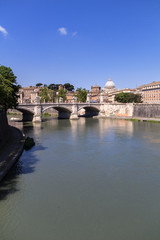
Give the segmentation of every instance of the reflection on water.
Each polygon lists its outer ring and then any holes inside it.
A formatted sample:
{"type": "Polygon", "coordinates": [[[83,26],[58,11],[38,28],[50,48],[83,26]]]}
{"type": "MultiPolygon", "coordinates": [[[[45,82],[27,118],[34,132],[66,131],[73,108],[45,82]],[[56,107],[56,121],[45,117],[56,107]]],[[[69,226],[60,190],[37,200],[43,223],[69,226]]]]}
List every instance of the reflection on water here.
{"type": "Polygon", "coordinates": [[[15,123],[25,134],[35,138],[36,144],[30,151],[24,151],[18,163],[0,186],[0,239],[5,240],[41,240],[45,239],[50,240],[56,239],[57,240],[107,240],[129,240],[160,240],[160,230],[159,226],[160,218],[160,144],[159,139],[160,129],[159,124],[155,123],[132,122],[123,120],[101,119],[89,119],[81,118],[77,121],[71,120],[50,120],[39,123],[15,123]]]}

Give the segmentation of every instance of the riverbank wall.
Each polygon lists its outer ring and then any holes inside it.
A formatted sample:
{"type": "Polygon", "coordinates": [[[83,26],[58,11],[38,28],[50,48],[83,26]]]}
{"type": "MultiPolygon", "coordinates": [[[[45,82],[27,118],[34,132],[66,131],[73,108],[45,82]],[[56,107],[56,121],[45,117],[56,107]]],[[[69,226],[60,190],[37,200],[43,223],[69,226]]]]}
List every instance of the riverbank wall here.
{"type": "Polygon", "coordinates": [[[106,117],[112,116],[119,117],[132,117],[133,115],[134,107],[133,103],[116,103],[110,104],[112,103],[109,103],[105,104],[101,106],[101,109],[100,114],[102,111],[102,117],[104,113],[105,118],[106,117]]]}
{"type": "Polygon", "coordinates": [[[133,112],[133,116],[134,118],[138,117],[143,118],[155,118],[160,119],[160,104],[147,104],[141,103],[143,104],[135,104],[134,107],[133,112]]]}
{"type": "Polygon", "coordinates": [[[8,122],[5,111],[0,111],[0,181],[5,177],[11,168],[18,160],[23,151],[25,138],[20,130],[16,128],[9,125],[8,122]]]}
{"type": "Polygon", "coordinates": [[[0,110],[0,151],[8,140],[9,138],[9,133],[10,129],[8,123],[7,117],[6,116],[6,112],[4,110],[0,110]]]}
{"type": "Polygon", "coordinates": [[[136,103],[132,104],[134,103],[116,103],[114,104],[104,104],[102,111],[100,113],[100,117],[107,117],[122,118],[122,119],[126,118],[145,119],[145,120],[150,119],[148,120],[157,119],[159,122],[160,116],[160,104],[152,104],[136,103]]]}

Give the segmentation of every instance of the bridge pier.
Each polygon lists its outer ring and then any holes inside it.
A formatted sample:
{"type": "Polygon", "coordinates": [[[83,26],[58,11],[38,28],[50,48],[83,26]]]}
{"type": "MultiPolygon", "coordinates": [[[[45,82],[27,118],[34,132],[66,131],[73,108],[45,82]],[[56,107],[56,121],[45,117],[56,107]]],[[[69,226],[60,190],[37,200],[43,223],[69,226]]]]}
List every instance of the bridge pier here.
{"type": "Polygon", "coordinates": [[[38,96],[36,100],[38,100],[36,102],[37,104],[34,108],[34,113],[33,120],[31,121],[36,122],[42,122],[42,106],[40,104],[40,99],[38,96]]]}
{"type": "Polygon", "coordinates": [[[79,120],[78,113],[73,113],[70,115],[70,119],[73,120],[78,120],[78,118],[79,120]]]}
{"type": "Polygon", "coordinates": [[[73,100],[75,101],[72,107],[72,112],[70,116],[70,119],[73,120],[78,120],[79,119],[78,114],[78,107],[76,103],[75,105],[76,99],[73,100]]]}

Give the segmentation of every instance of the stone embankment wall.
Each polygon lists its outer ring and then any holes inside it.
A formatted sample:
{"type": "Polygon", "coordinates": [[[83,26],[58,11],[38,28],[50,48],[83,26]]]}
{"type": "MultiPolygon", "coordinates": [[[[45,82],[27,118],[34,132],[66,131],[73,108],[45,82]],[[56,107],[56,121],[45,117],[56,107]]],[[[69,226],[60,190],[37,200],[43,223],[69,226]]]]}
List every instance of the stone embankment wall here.
{"type": "Polygon", "coordinates": [[[8,121],[6,116],[5,111],[0,110],[0,151],[8,139],[9,137],[9,128],[8,121]]]}
{"type": "Polygon", "coordinates": [[[133,117],[137,117],[152,118],[160,118],[160,104],[135,104],[134,106],[133,117]]]}
{"type": "Polygon", "coordinates": [[[104,107],[104,113],[106,117],[112,116],[119,117],[132,117],[133,115],[133,107],[134,107],[132,103],[125,104],[125,103],[117,103],[113,104],[105,104],[104,107]]]}
{"type": "Polygon", "coordinates": [[[117,103],[115,104],[105,104],[104,107],[104,116],[108,117],[112,117],[112,116],[116,117],[120,117],[139,118],[155,118],[160,119],[160,104],[143,104],[145,103],[133,104],[134,103],[122,104],[117,103]]]}

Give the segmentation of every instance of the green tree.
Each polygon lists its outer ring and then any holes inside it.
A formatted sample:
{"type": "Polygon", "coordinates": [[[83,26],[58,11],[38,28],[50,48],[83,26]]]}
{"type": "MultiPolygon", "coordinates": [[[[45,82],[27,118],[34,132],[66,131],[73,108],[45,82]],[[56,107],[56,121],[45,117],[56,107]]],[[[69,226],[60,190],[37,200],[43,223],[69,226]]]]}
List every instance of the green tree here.
{"type": "Polygon", "coordinates": [[[45,102],[43,101],[48,102],[53,102],[53,99],[55,95],[54,91],[45,87],[43,87],[39,93],[40,98],[41,96],[40,102],[45,102]]]}
{"type": "Polygon", "coordinates": [[[9,108],[15,108],[18,104],[18,97],[19,97],[18,93],[19,89],[19,85],[17,83],[16,78],[17,78],[14,74],[11,68],[1,65],[0,66],[0,103],[1,107],[5,109],[6,110],[9,108]]]}
{"type": "Polygon", "coordinates": [[[66,90],[71,91],[75,90],[74,89],[74,86],[69,83],[66,83],[62,86],[64,86],[66,90]]]}
{"type": "Polygon", "coordinates": [[[115,97],[115,101],[123,103],[134,103],[132,102],[137,103],[141,103],[142,101],[142,96],[140,94],[128,93],[120,92],[122,93],[117,94],[115,97]]]}
{"type": "Polygon", "coordinates": [[[38,87],[40,87],[44,84],[40,83],[37,83],[36,86],[38,87]]]}
{"type": "Polygon", "coordinates": [[[63,103],[66,99],[66,96],[67,90],[64,89],[60,89],[58,92],[58,100],[61,96],[63,99],[63,103]]]}
{"type": "Polygon", "coordinates": [[[77,96],[78,103],[79,102],[86,102],[87,94],[87,90],[85,88],[81,89],[83,88],[79,88],[75,91],[78,91],[77,96]]]}
{"type": "Polygon", "coordinates": [[[58,85],[56,84],[52,83],[48,85],[48,88],[55,91],[58,91],[58,85]]]}

